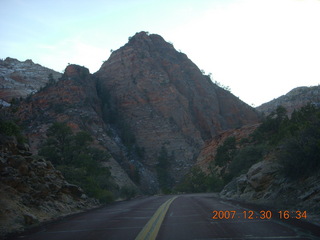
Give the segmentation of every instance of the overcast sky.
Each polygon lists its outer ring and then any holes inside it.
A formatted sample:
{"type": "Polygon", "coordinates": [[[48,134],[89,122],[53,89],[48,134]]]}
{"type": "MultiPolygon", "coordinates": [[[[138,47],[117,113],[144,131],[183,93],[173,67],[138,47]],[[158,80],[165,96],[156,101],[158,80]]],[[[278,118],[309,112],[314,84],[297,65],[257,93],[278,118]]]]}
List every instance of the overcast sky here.
{"type": "Polygon", "coordinates": [[[30,58],[35,62],[60,72],[64,70],[69,62],[85,66],[93,73],[99,69],[103,61],[108,59],[111,49],[115,50],[124,45],[136,32],[145,31],[161,35],[165,40],[173,43],[176,49],[185,53],[199,68],[212,75],[213,79],[231,88],[231,92],[247,103],[257,106],[286,93],[295,87],[318,85],[320,81],[320,0],[89,0],[0,0],[0,58],[12,57],[22,61],[30,58]]]}

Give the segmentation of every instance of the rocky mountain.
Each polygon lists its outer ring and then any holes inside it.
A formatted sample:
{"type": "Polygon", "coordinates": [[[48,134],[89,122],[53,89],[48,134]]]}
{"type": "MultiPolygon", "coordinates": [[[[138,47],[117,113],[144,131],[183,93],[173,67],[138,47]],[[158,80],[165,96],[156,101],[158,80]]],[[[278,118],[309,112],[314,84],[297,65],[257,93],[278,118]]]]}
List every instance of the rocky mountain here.
{"type": "Polygon", "coordinates": [[[112,53],[110,57],[95,74],[90,74],[88,69],[75,65],[69,65],[58,82],[51,82],[39,91],[17,105],[15,115],[25,127],[25,132],[30,140],[31,151],[35,154],[47,138],[46,132],[54,122],[65,122],[76,133],[83,130],[90,133],[94,140],[94,145],[104,150],[112,157],[104,164],[109,167],[112,175],[120,187],[125,186],[138,187],[144,192],[154,193],[159,190],[159,177],[160,157],[169,163],[165,166],[166,175],[169,180],[168,187],[173,187],[193,165],[196,161],[198,155],[205,142],[223,131],[244,125],[257,123],[259,119],[258,113],[252,108],[227,91],[214,84],[208,76],[203,75],[196,65],[184,54],[177,51],[159,35],[140,32],[130,38],[128,43],[112,53]]]}
{"type": "Polygon", "coordinates": [[[211,173],[210,172],[210,168],[211,164],[215,161],[215,158],[217,154],[217,150],[225,141],[227,139],[231,137],[234,137],[237,142],[241,141],[241,139],[244,139],[249,137],[257,128],[260,124],[261,123],[256,123],[258,124],[246,125],[240,128],[235,129],[231,129],[223,132],[218,135],[211,140],[206,142],[205,146],[202,148],[195,165],[200,167],[201,170],[207,174],[211,173]]]}
{"type": "Polygon", "coordinates": [[[170,174],[177,182],[195,162],[201,148],[205,141],[215,136],[222,131],[258,122],[259,118],[257,113],[249,106],[227,91],[212,83],[209,77],[202,74],[198,68],[186,55],[175,50],[173,46],[158,35],[141,32],[130,38],[127,44],[112,53],[110,57],[95,75],[104,91],[110,94],[110,104],[125,120],[130,127],[138,146],[144,150],[144,157],[141,161],[145,165],[154,169],[158,163],[158,158],[161,148],[165,147],[168,153],[174,156],[170,161],[170,174]]]}
{"type": "MultiPolygon", "coordinates": [[[[93,208],[97,203],[88,199],[78,187],[68,183],[49,161],[36,156],[50,137],[48,132],[55,123],[65,123],[71,130],[73,136],[84,131],[92,138],[91,146],[103,152],[102,160],[95,159],[102,168],[107,168],[112,178],[114,191],[118,192],[122,189],[133,189],[137,192],[152,194],[160,192],[163,188],[172,189],[195,165],[209,175],[217,157],[219,147],[224,147],[224,154],[228,154],[225,165],[214,166],[217,176],[221,178],[233,167],[233,171],[242,170],[246,173],[236,178],[220,193],[224,197],[276,200],[281,191],[287,191],[289,198],[298,193],[308,207],[319,199],[318,179],[312,177],[303,182],[312,190],[305,189],[293,191],[294,186],[303,186],[302,182],[296,183],[288,182],[282,177],[277,175],[280,170],[279,164],[272,160],[273,154],[266,154],[262,147],[270,143],[254,145],[256,140],[248,140],[259,127],[261,119],[257,111],[211,81],[210,77],[202,74],[198,67],[184,54],[175,50],[173,46],[158,35],[141,32],[129,38],[129,42],[119,49],[113,52],[96,73],[90,74],[87,68],[72,64],[67,66],[63,75],[55,73],[28,60],[24,62],[8,58],[0,63],[1,97],[5,102],[17,97],[30,95],[25,99],[13,102],[11,107],[6,110],[11,112],[15,121],[21,125],[30,145],[20,146],[14,141],[0,135],[1,145],[0,166],[1,182],[0,194],[9,193],[5,196],[0,198],[3,226],[15,224],[19,227],[59,215],[64,208],[67,214],[82,209],[86,205],[93,208]],[[236,152],[238,153],[237,165],[231,165],[229,157],[236,152]],[[227,147],[223,145],[227,139],[232,139],[227,147]],[[8,217],[12,216],[13,222],[8,217]]],[[[263,105],[257,109],[266,113],[282,102],[291,102],[291,106],[302,104],[301,99],[293,104],[292,100],[304,95],[304,99],[314,99],[318,92],[316,87],[306,94],[301,94],[306,90],[299,88],[292,92],[282,100],[270,105],[263,105]]],[[[268,142],[271,135],[266,137],[258,136],[268,142]]],[[[80,170],[63,165],[64,169],[80,170]]],[[[265,128],[277,126],[274,122],[265,128]]],[[[281,144],[275,151],[284,148],[281,144]]],[[[299,129],[295,125],[291,130],[299,129]]],[[[1,114],[6,113],[2,107],[1,114]]],[[[267,149],[267,153],[275,153],[267,149]]]]}
{"type": "MultiPolygon", "coordinates": [[[[128,162],[123,151],[121,144],[118,144],[115,139],[117,136],[115,132],[112,136],[112,129],[104,123],[102,117],[100,100],[97,94],[96,85],[96,79],[90,74],[88,69],[75,65],[70,65],[66,68],[65,72],[59,81],[44,88],[25,101],[20,102],[16,115],[24,126],[26,126],[25,133],[29,140],[31,151],[37,155],[39,149],[47,138],[46,133],[49,127],[55,122],[65,122],[70,126],[73,132],[86,131],[90,133],[94,138],[94,145],[111,153],[116,158],[123,158],[125,162],[128,162]]],[[[124,186],[135,186],[123,169],[124,165],[121,167],[117,161],[112,157],[108,162],[104,162],[105,167],[110,167],[112,176],[114,176],[119,187],[124,186]]]]}
{"type": "Polygon", "coordinates": [[[273,111],[280,105],[286,108],[287,110],[288,115],[292,115],[290,114],[295,110],[297,110],[308,103],[312,103],[319,106],[320,104],[320,86],[314,86],[310,87],[298,87],[292,90],[286,94],[269,102],[265,103],[255,109],[259,110],[258,111],[263,113],[266,115],[268,115],[273,111]]]}
{"type": "Polygon", "coordinates": [[[13,58],[8,57],[4,60],[0,60],[0,104],[5,105],[15,98],[24,98],[33,93],[37,92],[40,88],[45,86],[50,80],[49,75],[51,76],[53,81],[57,81],[62,75],[62,74],[50,69],[34,63],[32,60],[27,60],[23,62],[13,58]]]}
{"type": "Polygon", "coordinates": [[[29,150],[29,145],[18,143],[16,137],[10,137],[0,134],[0,206],[0,239],[7,233],[14,231],[21,231],[27,227],[32,226],[40,222],[47,221],[73,213],[100,206],[99,202],[93,199],[89,199],[79,187],[68,183],[62,175],[50,162],[35,156],[29,150]]]}
{"type": "Polygon", "coordinates": [[[240,128],[226,131],[222,133],[207,143],[200,153],[196,164],[207,176],[223,182],[224,189],[219,193],[222,198],[235,199],[260,204],[276,209],[303,209],[309,212],[308,219],[319,224],[320,189],[319,180],[320,169],[319,158],[320,149],[318,144],[320,136],[319,125],[320,121],[319,108],[315,105],[306,105],[295,112],[289,120],[284,112],[279,111],[272,118],[268,117],[258,124],[244,126],[240,128]]]}

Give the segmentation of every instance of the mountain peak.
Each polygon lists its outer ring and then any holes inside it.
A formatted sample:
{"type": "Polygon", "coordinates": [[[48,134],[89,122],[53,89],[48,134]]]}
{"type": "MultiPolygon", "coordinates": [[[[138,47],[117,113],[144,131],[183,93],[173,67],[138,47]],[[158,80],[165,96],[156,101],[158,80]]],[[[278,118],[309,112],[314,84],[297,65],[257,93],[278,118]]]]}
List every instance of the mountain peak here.
{"type": "Polygon", "coordinates": [[[163,37],[157,34],[149,34],[149,32],[143,31],[139,32],[134,35],[135,36],[129,37],[129,41],[127,45],[132,46],[138,47],[145,46],[161,47],[172,48],[173,50],[173,45],[165,41],[163,37]]]}
{"type": "Polygon", "coordinates": [[[149,32],[145,31],[140,31],[142,32],[137,32],[133,37],[129,37],[130,40],[137,39],[145,39],[149,38],[149,32]]]}
{"type": "Polygon", "coordinates": [[[52,77],[56,80],[60,78],[61,74],[51,69],[47,68],[35,63],[30,59],[24,61],[20,61],[14,58],[8,57],[4,60],[0,60],[0,85],[1,87],[0,92],[1,100],[9,102],[13,99],[22,97],[22,98],[26,97],[30,94],[34,93],[47,84],[49,80],[48,76],[52,73],[52,77]]]}
{"type": "Polygon", "coordinates": [[[320,86],[312,86],[308,87],[304,86],[301,86],[293,89],[286,94],[279,97],[261,105],[256,108],[258,111],[262,112],[267,115],[271,113],[272,111],[276,110],[277,107],[281,105],[287,109],[287,114],[290,116],[293,111],[299,109],[309,103],[315,104],[315,105],[319,106],[320,104],[320,86]]]}
{"type": "Polygon", "coordinates": [[[82,75],[89,75],[89,70],[86,68],[78,65],[72,64],[71,64],[67,66],[65,70],[65,75],[68,77],[74,77],[78,76],[78,77],[82,75]]]}
{"type": "Polygon", "coordinates": [[[149,166],[156,166],[161,150],[164,146],[169,153],[174,153],[175,158],[171,164],[172,170],[175,180],[179,180],[194,162],[196,156],[204,142],[222,131],[248,124],[256,123],[259,117],[252,109],[230,93],[213,84],[209,77],[202,74],[199,68],[185,55],[175,50],[173,46],[158,35],[145,32],[139,32],[129,39],[128,43],[113,53],[96,74],[100,84],[109,94],[110,106],[116,106],[116,109],[127,122],[138,145],[145,150],[143,163],[149,166]]]}

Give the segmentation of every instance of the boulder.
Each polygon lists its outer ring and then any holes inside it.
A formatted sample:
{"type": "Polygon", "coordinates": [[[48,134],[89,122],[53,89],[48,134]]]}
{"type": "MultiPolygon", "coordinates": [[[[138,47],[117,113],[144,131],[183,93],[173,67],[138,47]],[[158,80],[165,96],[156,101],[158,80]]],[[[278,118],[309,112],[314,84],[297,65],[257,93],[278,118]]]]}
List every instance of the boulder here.
{"type": "Polygon", "coordinates": [[[26,213],[23,215],[24,219],[26,225],[32,225],[39,222],[39,220],[34,215],[29,213],[26,213]]]}
{"type": "Polygon", "coordinates": [[[73,196],[79,198],[81,198],[82,194],[84,194],[83,190],[79,187],[75,185],[67,183],[66,183],[61,187],[60,192],[72,195],[73,196]]]}
{"type": "Polygon", "coordinates": [[[268,161],[262,161],[253,165],[249,170],[247,174],[247,180],[249,185],[256,191],[261,191],[265,190],[269,187],[272,182],[274,178],[274,176],[280,169],[280,165],[276,163],[268,161]]]}

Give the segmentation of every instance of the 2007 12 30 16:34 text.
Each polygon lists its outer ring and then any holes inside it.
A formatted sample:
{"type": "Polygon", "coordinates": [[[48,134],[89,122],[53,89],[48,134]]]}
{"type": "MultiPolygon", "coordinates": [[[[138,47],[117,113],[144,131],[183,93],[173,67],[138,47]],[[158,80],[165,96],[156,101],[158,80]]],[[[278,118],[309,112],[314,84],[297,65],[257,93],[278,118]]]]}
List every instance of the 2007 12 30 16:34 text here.
{"type": "Polygon", "coordinates": [[[269,210],[262,210],[258,212],[257,212],[250,210],[241,211],[229,210],[231,211],[227,210],[221,211],[216,210],[212,211],[213,214],[212,219],[220,220],[223,219],[262,219],[260,220],[267,219],[275,218],[282,219],[306,219],[307,217],[307,212],[298,210],[296,211],[283,210],[275,212],[273,212],[269,210]]]}

